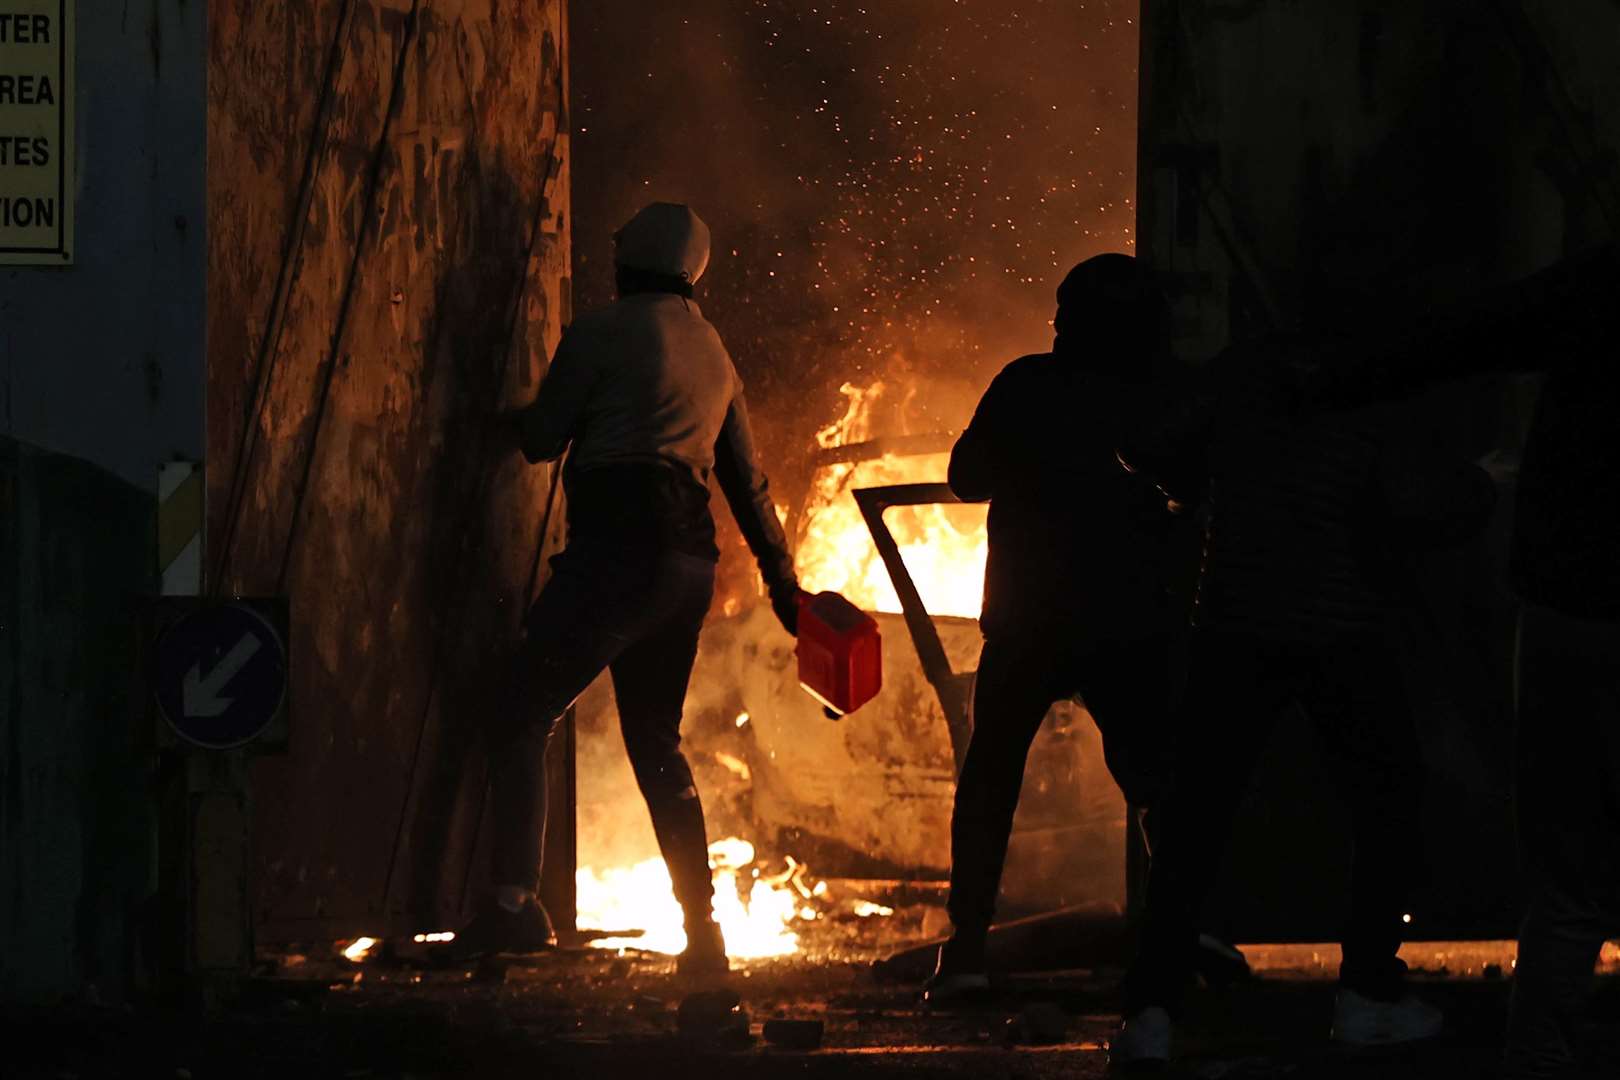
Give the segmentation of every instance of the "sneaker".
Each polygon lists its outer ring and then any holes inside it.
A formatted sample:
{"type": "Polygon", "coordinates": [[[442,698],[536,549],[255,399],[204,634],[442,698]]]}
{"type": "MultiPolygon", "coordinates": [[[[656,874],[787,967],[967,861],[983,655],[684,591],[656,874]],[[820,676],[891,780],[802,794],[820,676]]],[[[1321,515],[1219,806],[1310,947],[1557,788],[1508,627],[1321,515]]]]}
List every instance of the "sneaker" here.
{"type": "Polygon", "coordinates": [[[982,940],[954,937],[940,946],[934,974],[924,984],[923,999],[929,1005],[939,1007],[952,1005],[987,995],[990,987],[982,940]]]}
{"type": "Polygon", "coordinates": [[[730,969],[722,932],[717,922],[711,918],[693,922],[687,929],[688,946],[677,958],[677,974],[688,977],[702,977],[723,976],[729,974],[730,969]]]}
{"type": "Polygon", "coordinates": [[[1354,1046],[1379,1046],[1403,1044],[1431,1038],[1439,1034],[1443,1026],[1443,1014],[1440,1009],[1408,993],[1393,1001],[1386,1002],[1367,997],[1351,989],[1341,988],[1336,996],[1331,1035],[1333,1041],[1354,1046]]]}
{"type": "Polygon", "coordinates": [[[1124,1018],[1114,1037],[1109,1042],[1109,1063],[1112,1068],[1139,1071],[1161,1069],[1169,1062],[1172,1025],[1170,1017],[1165,1008],[1150,1006],[1124,1018]]]}
{"type": "Polygon", "coordinates": [[[460,956],[468,957],[501,953],[522,954],[546,951],[557,947],[557,940],[549,915],[538,901],[531,896],[517,912],[510,911],[491,899],[456,936],[455,947],[460,956]]]}

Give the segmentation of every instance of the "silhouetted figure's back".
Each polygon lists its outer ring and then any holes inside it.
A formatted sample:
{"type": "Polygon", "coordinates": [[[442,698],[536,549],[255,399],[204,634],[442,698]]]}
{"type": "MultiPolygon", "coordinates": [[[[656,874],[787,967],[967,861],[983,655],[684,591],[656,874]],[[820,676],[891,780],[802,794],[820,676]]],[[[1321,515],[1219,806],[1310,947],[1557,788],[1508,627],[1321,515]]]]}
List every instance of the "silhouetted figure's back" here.
{"type": "Polygon", "coordinates": [[[1076,266],[1059,289],[1054,351],[1016,359],[994,379],[951,455],[951,489],[964,500],[989,500],[989,547],[982,626],[986,639],[974,687],[974,726],[958,781],[952,826],[952,872],[949,910],[955,930],[928,988],[929,1001],[941,1002],[987,985],[984,953],[1029,747],[1052,703],[1080,695],[1102,731],[1107,764],[1131,802],[1141,805],[1154,801],[1167,772],[1159,756],[1169,704],[1169,627],[1175,619],[1165,571],[1173,519],[1152,484],[1119,468],[1115,450],[1125,432],[1162,408],[1156,384],[1164,325],[1163,302],[1131,257],[1111,253],[1076,266]]]}
{"type": "Polygon", "coordinates": [[[993,380],[952,455],[949,476],[952,492],[966,501],[990,500],[989,549],[982,624],[987,636],[1045,628],[1092,637],[1101,631],[1117,640],[1162,631],[1166,551],[1172,520],[1152,483],[1120,470],[1115,451],[1133,429],[1156,418],[1163,406],[1162,370],[1154,354],[1161,316],[1154,299],[1132,298],[1128,290],[1141,287],[1132,259],[1122,256],[1100,256],[1073,272],[1059,291],[1058,335],[1052,352],[1015,359],[993,380]]]}

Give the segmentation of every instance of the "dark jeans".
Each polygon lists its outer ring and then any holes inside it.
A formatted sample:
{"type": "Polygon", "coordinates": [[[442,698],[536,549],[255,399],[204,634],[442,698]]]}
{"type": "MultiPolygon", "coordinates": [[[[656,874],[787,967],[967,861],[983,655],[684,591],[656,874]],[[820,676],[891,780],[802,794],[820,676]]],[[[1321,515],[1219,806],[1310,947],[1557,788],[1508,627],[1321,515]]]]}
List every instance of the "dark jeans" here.
{"type": "Polygon", "coordinates": [[[545,824],[544,752],[557,720],[605,667],[611,671],[624,741],[678,899],[684,908],[707,916],[712,890],[702,806],[679,742],[682,710],[702,624],[713,594],[715,564],[706,558],[670,551],[576,553],[571,549],[553,560],[554,571],[528,616],[525,635],[508,678],[504,705],[490,732],[494,882],[531,889],[538,885],[545,824]]]}
{"type": "Polygon", "coordinates": [[[1200,911],[1213,882],[1253,768],[1277,719],[1293,702],[1302,705],[1316,727],[1319,744],[1351,813],[1354,846],[1350,921],[1343,934],[1342,984],[1383,1000],[1399,994],[1405,970],[1396,955],[1401,942],[1405,902],[1421,871],[1419,750],[1397,660],[1381,634],[1356,635],[1319,648],[1203,629],[1193,635],[1186,692],[1182,701],[1175,781],[1158,823],[1138,954],[1125,986],[1127,1012],[1154,1005],[1176,1011],[1191,973],[1200,911]]]}
{"type": "Polygon", "coordinates": [[[1542,607],[1526,608],[1520,622],[1517,802],[1521,851],[1529,891],[1526,915],[1521,929],[1508,1034],[1507,1076],[1515,1080],[1562,1076],[1575,1067],[1575,1044],[1601,945],[1608,935],[1620,935],[1620,624],[1572,619],[1542,607]]]}
{"type": "Polygon", "coordinates": [[[1166,722],[1170,699],[1171,665],[1168,639],[1161,636],[1135,642],[1075,646],[1065,634],[996,635],[986,639],[974,687],[973,730],[956,788],[952,827],[952,870],[948,909],[958,936],[981,936],[991,925],[1029,748],[1053,702],[1079,695],[1102,732],[1106,764],[1132,804],[1151,804],[1168,769],[1166,722]]]}

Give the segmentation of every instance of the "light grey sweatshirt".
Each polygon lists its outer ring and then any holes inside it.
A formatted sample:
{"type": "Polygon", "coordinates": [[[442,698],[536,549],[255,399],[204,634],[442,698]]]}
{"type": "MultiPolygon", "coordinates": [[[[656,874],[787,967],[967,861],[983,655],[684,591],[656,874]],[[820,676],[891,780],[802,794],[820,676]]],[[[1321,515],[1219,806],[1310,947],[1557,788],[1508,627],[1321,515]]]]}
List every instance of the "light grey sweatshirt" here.
{"type": "Polygon", "coordinates": [[[577,319],[565,332],[535,401],[522,417],[522,447],[529,461],[556,460],[571,446],[570,473],[611,465],[661,463],[679,466],[705,487],[713,471],[772,591],[797,588],[787,542],[769,495],[766,475],[758,465],[740,379],[720,337],[693,301],[668,293],[636,293],[577,319]]]}

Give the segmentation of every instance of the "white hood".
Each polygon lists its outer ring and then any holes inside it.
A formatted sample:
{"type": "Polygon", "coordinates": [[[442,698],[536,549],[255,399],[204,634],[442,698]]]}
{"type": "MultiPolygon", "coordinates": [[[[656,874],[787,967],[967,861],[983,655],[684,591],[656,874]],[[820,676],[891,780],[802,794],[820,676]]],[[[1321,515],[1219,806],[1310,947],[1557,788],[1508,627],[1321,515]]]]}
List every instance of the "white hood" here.
{"type": "Polygon", "coordinates": [[[689,283],[695,283],[706,269],[710,254],[710,232],[703,222],[686,204],[651,203],[637,213],[614,237],[616,265],[682,278],[689,283]]]}

